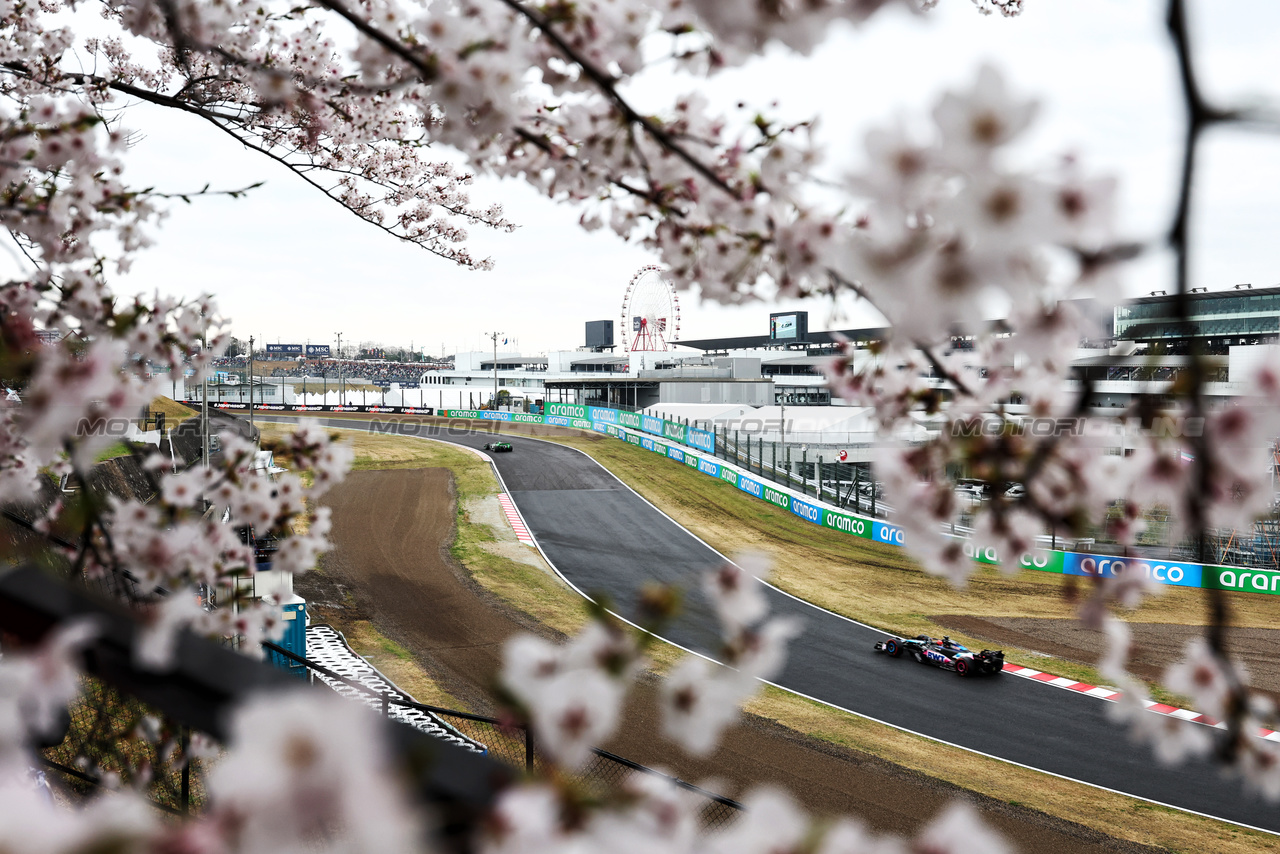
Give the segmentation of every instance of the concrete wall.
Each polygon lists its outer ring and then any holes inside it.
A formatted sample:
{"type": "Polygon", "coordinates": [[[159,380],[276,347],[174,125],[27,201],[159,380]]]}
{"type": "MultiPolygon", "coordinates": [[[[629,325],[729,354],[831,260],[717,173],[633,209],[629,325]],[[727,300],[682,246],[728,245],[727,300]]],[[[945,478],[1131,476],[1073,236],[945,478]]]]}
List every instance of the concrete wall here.
{"type": "Polygon", "coordinates": [[[755,382],[726,382],[707,381],[703,382],[660,382],[659,387],[659,401],[663,403],[698,403],[741,404],[751,406],[771,405],[773,401],[773,383],[769,381],[755,382]]]}

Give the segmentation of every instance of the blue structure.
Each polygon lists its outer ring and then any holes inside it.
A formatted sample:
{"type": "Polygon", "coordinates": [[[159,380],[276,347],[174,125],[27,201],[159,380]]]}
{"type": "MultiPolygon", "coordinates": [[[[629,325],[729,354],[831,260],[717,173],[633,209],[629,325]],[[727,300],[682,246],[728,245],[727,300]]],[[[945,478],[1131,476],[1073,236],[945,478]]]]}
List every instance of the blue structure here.
{"type": "MultiPolygon", "coordinates": [[[[306,626],[307,622],[306,602],[301,597],[293,596],[294,601],[282,605],[282,618],[286,628],[283,636],[278,642],[278,646],[305,660],[307,653],[306,626]]],[[[268,659],[276,666],[304,680],[309,679],[308,667],[293,661],[271,650],[267,650],[268,659]]]]}

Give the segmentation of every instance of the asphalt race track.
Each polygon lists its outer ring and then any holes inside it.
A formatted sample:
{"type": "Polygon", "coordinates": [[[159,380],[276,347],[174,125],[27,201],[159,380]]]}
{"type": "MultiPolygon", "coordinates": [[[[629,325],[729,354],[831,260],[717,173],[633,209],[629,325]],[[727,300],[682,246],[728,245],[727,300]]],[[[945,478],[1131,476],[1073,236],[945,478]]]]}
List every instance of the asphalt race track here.
{"type": "MultiPolygon", "coordinates": [[[[1268,804],[1205,761],[1164,768],[1155,762],[1151,749],[1130,744],[1126,732],[1106,719],[1109,702],[1009,675],[968,679],[903,658],[895,659],[873,652],[873,644],[885,634],[818,609],[769,587],[770,613],[793,615],[803,620],[804,632],[790,646],[788,664],[776,684],[805,696],[970,750],[1126,794],[1280,834],[1280,806],[1268,804]]],[[[631,618],[637,591],[651,580],[678,586],[686,592],[684,613],[663,635],[679,645],[713,656],[718,642],[717,620],[699,587],[701,576],[724,560],[719,554],[651,506],[587,456],[570,448],[505,432],[501,438],[514,446],[513,452],[491,455],[505,486],[548,560],[572,584],[595,599],[605,595],[616,613],[631,618]]],[[[478,449],[495,436],[489,432],[463,432],[457,428],[429,434],[434,438],[478,449]]],[[[327,427],[363,429],[357,420],[319,418],[327,427]]],[[[261,421],[294,421],[270,415],[261,421]]]]}

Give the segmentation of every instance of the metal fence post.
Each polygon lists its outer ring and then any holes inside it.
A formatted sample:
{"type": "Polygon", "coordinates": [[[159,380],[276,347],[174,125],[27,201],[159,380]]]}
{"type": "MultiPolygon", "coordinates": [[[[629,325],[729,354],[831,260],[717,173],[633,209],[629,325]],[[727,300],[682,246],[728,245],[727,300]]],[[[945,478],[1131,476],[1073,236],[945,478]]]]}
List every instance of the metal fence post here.
{"type": "Polygon", "coordinates": [[[190,729],[184,726],[180,730],[180,749],[183,760],[180,785],[181,809],[182,814],[188,814],[190,810],[190,773],[191,759],[189,754],[190,740],[190,729]]]}
{"type": "Polygon", "coordinates": [[[763,464],[764,460],[763,455],[763,438],[761,437],[758,441],[758,459],[757,472],[763,477],[763,464]]]}
{"type": "Polygon", "coordinates": [[[786,459],[785,464],[785,468],[787,480],[787,486],[790,487],[791,483],[791,464],[790,445],[784,446],[786,459]]]}
{"type": "Polygon", "coordinates": [[[734,454],[733,461],[736,466],[740,459],[739,436],[739,431],[735,428],[734,435],[734,454]]]}
{"type": "Polygon", "coordinates": [[[807,478],[805,470],[807,467],[807,446],[802,449],[802,457],[800,463],[800,474],[801,490],[802,494],[807,494],[807,478]]]}
{"type": "Polygon", "coordinates": [[[817,466],[815,470],[815,497],[822,501],[822,481],[823,457],[819,454],[817,466]]]}
{"type": "Polygon", "coordinates": [[[777,456],[777,442],[771,442],[772,450],[772,471],[773,479],[775,483],[778,481],[777,468],[778,461],[777,456]]]}

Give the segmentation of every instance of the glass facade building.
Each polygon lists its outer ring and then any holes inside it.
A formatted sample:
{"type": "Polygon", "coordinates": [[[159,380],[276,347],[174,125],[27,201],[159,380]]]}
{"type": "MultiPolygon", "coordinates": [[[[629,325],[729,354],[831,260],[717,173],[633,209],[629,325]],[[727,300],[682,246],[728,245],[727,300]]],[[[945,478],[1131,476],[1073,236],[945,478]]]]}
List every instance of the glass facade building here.
{"type": "Polygon", "coordinates": [[[1209,339],[1208,343],[1226,345],[1242,343],[1254,343],[1280,337],[1280,287],[1254,290],[1238,290],[1191,294],[1189,327],[1182,324],[1176,314],[1176,298],[1171,296],[1146,297],[1115,308],[1113,330],[1116,339],[1155,342],[1182,339],[1209,339]]]}

